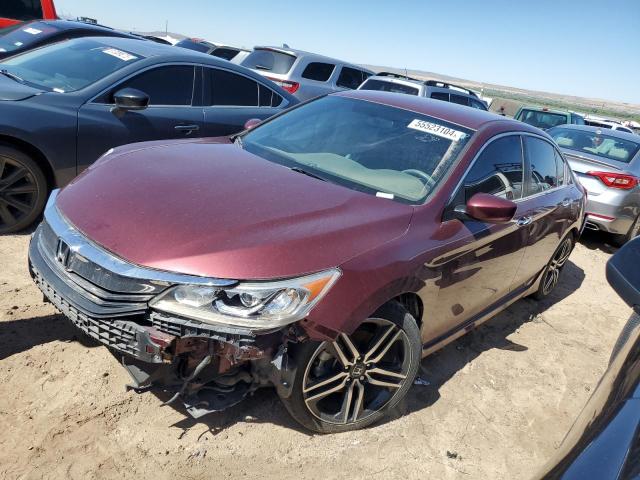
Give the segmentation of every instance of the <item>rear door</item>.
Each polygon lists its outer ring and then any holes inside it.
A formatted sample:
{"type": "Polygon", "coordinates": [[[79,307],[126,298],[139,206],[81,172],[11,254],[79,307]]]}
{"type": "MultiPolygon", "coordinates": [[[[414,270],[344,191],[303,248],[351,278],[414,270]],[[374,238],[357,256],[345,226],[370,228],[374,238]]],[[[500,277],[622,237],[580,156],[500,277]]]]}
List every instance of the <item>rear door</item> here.
{"type": "Polygon", "coordinates": [[[526,232],[527,244],[523,261],[514,280],[514,289],[532,280],[544,269],[567,230],[578,216],[581,194],[573,185],[566,164],[556,149],[548,140],[532,135],[522,135],[525,157],[525,181],[523,198],[518,201],[518,211],[517,216],[520,227],[526,232]]]}
{"type": "Polygon", "coordinates": [[[194,106],[195,65],[176,64],[153,67],[111,87],[108,91],[81,107],[78,114],[78,173],[84,169],[110,148],[129,143],[152,140],[182,138],[202,135],[204,114],[201,106],[194,106]],[[150,99],[149,105],[145,110],[124,112],[114,110],[113,94],[119,90],[127,87],[139,90],[147,94],[150,99]]]}
{"type": "Polygon", "coordinates": [[[208,67],[203,67],[203,88],[204,122],[202,130],[202,136],[226,136],[242,131],[247,120],[254,118],[265,119],[280,111],[279,106],[285,101],[282,97],[269,87],[251,78],[238,73],[220,68],[208,67]]]}

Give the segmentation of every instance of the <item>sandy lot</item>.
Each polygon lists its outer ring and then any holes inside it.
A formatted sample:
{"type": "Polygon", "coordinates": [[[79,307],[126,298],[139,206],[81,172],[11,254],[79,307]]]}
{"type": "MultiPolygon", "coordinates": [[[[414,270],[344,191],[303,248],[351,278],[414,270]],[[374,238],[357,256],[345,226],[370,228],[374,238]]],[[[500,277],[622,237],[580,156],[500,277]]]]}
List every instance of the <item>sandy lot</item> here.
{"type": "Polygon", "coordinates": [[[259,475],[281,479],[306,478],[484,478],[527,479],[551,457],[606,367],[611,347],[630,312],[605,282],[604,265],[611,252],[605,237],[589,235],[576,247],[554,296],[541,303],[523,299],[482,327],[423,361],[423,376],[432,384],[414,387],[393,418],[368,430],[331,436],[309,435],[291,420],[272,390],[264,390],[228,411],[195,421],[182,410],[160,406],[161,400],[150,393],[141,395],[125,392],[127,374],[108,350],[85,339],[49,305],[42,303],[42,296],[31,282],[26,269],[27,235],[0,237],[0,478],[68,478],[72,479],[113,478],[254,478],[259,475]]]}

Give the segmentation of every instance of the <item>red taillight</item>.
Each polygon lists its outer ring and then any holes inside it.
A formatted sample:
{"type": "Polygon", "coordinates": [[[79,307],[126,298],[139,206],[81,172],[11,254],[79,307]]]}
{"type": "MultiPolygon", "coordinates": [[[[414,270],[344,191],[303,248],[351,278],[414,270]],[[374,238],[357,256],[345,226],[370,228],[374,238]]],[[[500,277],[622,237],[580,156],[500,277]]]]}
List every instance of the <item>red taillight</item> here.
{"type": "Polygon", "coordinates": [[[270,77],[266,77],[275,83],[280,86],[288,92],[292,94],[294,94],[299,88],[300,84],[297,82],[282,80],[270,77]]]}
{"type": "Polygon", "coordinates": [[[622,189],[626,190],[631,189],[638,185],[639,179],[631,175],[616,173],[595,171],[591,171],[586,174],[599,178],[607,187],[622,189]]]}

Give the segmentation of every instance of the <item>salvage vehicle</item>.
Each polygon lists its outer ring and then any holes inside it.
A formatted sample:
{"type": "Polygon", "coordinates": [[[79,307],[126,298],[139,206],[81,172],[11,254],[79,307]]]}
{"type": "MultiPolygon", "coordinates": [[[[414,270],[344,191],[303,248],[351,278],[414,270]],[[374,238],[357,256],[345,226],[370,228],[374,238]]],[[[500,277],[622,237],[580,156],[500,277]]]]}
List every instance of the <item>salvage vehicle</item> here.
{"type": "Polygon", "coordinates": [[[53,192],[29,248],[29,265],[34,281],[49,300],[83,331],[122,355],[137,392],[158,388],[172,393],[169,403],[180,399],[194,417],[227,408],[262,386],[274,386],[291,415],[306,428],[320,432],[337,432],[364,427],[382,418],[408,393],[422,357],[459,337],[524,296],[547,297],[556,286],[581,229],[585,202],[583,191],[549,136],[520,122],[459,105],[386,92],[355,91],[332,94],[300,105],[233,137],[142,143],[113,149],[61,191],[53,192]]]}
{"type": "Polygon", "coordinates": [[[189,49],[201,52],[206,54],[225,59],[234,63],[239,64],[250,54],[250,50],[218,43],[209,42],[205,40],[196,38],[186,38],[174,44],[175,46],[189,49]]]}
{"type": "Polygon", "coordinates": [[[107,37],[88,37],[59,42],[14,56],[0,63],[0,98],[3,113],[0,119],[0,234],[17,231],[32,224],[42,212],[48,193],[54,188],[63,186],[110,148],[138,141],[228,135],[243,130],[248,119],[266,119],[299,101],[271,82],[245,68],[205,54],[139,39],[107,37]]]}
{"type": "Polygon", "coordinates": [[[370,70],[336,59],[317,54],[291,48],[287,46],[277,47],[257,46],[240,64],[268,78],[301,100],[306,100],[334,92],[358,88],[363,81],[374,73],[370,70]]]}
{"type": "Polygon", "coordinates": [[[0,31],[0,59],[2,59],[49,44],[73,38],[100,36],[118,37],[136,39],[143,39],[141,37],[118,31],[108,27],[77,21],[55,20],[26,22],[0,31]]]}
{"type": "Polygon", "coordinates": [[[515,119],[544,130],[561,125],[568,124],[585,125],[585,120],[583,115],[574,112],[550,109],[546,107],[541,107],[523,106],[518,111],[514,117],[515,119]]]}
{"type": "Polygon", "coordinates": [[[58,18],[53,0],[11,0],[1,2],[0,7],[0,28],[4,28],[25,21],[43,19],[54,20],[58,18]]]}
{"type": "Polygon", "coordinates": [[[369,78],[357,89],[364,90],[369,90],[393,92],[420,96],[450,102],[475,108],[487,111],[489,106],[473,91],[464,87],[448,83],[435,80],[421,80],[389,72],[381,72],[369,78]]]}
{"type": "Polygon", "coordinates": [[[604,231],[613,235],[613,242],[620,245],[640,235],[640,136],[617,130],[604,130],[600,128],[588,126],[567,126],[552,128],[548,133],[554,138],[581,184],[586,188],[588,195],[586,229],[604,231]]]}
{"type": "Polygon", "coordinates": [[[539,478],[569,480],[578,480],[589,478],[604,480],[630,480],[640,478],[640,269],[640,237],[620,249],[607,263],[607,279],[613,288],[634,311],[623,329],[614,347],[608,367],[588,402],[568,433],[554,458],[544,468],[539,478]]]}

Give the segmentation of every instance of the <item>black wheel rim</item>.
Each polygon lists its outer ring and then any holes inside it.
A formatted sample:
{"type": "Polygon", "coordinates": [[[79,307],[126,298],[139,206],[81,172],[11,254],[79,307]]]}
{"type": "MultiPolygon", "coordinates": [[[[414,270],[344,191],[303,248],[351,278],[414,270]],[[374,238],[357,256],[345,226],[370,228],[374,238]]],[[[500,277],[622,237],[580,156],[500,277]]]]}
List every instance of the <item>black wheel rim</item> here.
{"type": "Polygon", "coordinates": [[[313,354],[306,368],[303,380],[303,395],[306,406],[313,415],[324,422],[343,425],[359,422],[369,417],[382,409],[392,401],[408,380],[407,376],[412,362],[410,344],[406,333],[394,323],[384,319],[370,319],[365,322],[351,335],[340,334],[334,342],[323,342],[313,354]]]}
{"type": "Polygon", "coordinates": [[[640,219],[637,219],[634,223],[631,229],[629,234],[629,238],[630,240],[640,236],[640,219]]]}
{"type": "Polygon", "coordinates": [[[556,286],[559,280],[560,273],[570,255],[572,248],[572,241],[566,238],[559,249],[556,252],[548,267],[543,280],[543,293],[546,295],[550,293],[556,286]]]}
{"type": "Polygon", "coordinates": [[[33,212],[38,198],[38,190],[35,178],[32,172],[24,165],[20,162],[12,158],[6,157],[0,157],[0,230],[6,229],[16,224],[33,212]]]}

